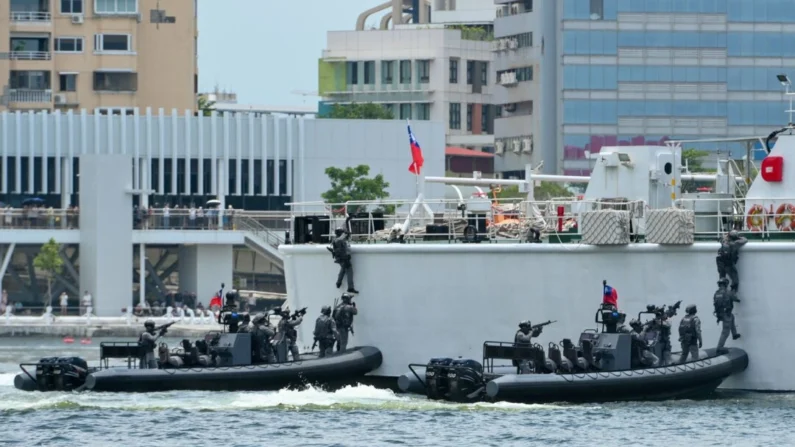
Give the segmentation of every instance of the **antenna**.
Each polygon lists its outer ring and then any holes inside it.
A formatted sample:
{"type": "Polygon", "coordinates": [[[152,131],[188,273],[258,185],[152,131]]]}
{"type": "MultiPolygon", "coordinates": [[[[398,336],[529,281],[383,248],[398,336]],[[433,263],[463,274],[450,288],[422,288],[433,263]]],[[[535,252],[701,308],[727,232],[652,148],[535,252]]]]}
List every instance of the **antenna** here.
{"type": "Polygon", "coordinates": [[[791,126],[793,123],[793,113],[795,113],[795,110],[793,110],[793,96],[795,96],[795,92],[790,92],[791,82],[786,74],[780,74],[776,76],[778,80],[785,88],[785,96],[789,97],[789,109],[786,111],[789,115],[789,119],[788,124],[791,126]]]}

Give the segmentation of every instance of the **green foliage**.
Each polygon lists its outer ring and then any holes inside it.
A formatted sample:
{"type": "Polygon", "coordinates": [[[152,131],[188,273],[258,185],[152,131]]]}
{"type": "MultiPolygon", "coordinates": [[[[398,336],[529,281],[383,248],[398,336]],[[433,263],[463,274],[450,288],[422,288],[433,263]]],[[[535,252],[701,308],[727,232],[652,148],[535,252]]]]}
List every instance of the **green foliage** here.
{"type": "Polygon", "coordinates": [[[215,101],[209,101],[205,96],[199,96],[198,101],[198,109],[200,113],[204,116],[211,116],[211,112],[215,109],[215,101]]]}
{"type": "Polygon", "coordinates": [[[488,41],[494,41],[494,35],[492,31],[483,26],[469,25],[449,25],[447,29],[456,29],[461,31],[461,38],[465,40],[488,41]]]}
{"type": "MultiPolygon", "coordinates": [[[[333,213],[341,213],[345,210],[339,205],[349,201],[371,201],[381,199],[387,199],[389,195],[387,189],[390,185],[380,173],[372,178],[368,178],[370,169],[369,165],[360,165],[346,168],[328,167],[325,172],[331,182],[331,188],[320,196],[328,203],[335,204],[333,213]]],[[[353,205],[348,207],[349,214],[366,211],[366,205],[353,205]]],[[[383,211],[388,214],[394,214],[395,205],[386,205],[372,211],[383,211]]]]}
{"type": "Polygon", "coordinates": [[[43,245],[35,258],[33,263],[36,268],[47,272],[47,280],[48,290],[46,304],[50,304],[52,288],[52,282],[54,275],[62,273],[63,264],[63,260],[60,254],[61,246],[51,237],[48,242],[43,245]]]}
{"type": "Polygon", "coordinates": [[[682,150],[682,163],[688,167],[691,172],[702,172],[703,168],[702,164],[703,162],[703,158],[710,154],[708,151],[694,149],[694,148],[682,150]]]}
{"type": "MultiPolygon", "coordinates": [[[[534,189],[535,201],[541,201],[548,200],[553,198],[568,197],[574,196],[574,194],[561,184],[553,182],[541,182],[540,186],[536,186],[534,189]]],[[[525,198],[526,194],[519,191],[519,186],[505,186],[497,196],[498,199],[525,198]]]]}
{"type": "Polygon", "coordinates": [[[372,119],[389,120],[394,119],[393,113],[381,104],[369,103],[353,103],[351,104],[333,104],[329,114],[319,118],[338,119],[372,119]]]}

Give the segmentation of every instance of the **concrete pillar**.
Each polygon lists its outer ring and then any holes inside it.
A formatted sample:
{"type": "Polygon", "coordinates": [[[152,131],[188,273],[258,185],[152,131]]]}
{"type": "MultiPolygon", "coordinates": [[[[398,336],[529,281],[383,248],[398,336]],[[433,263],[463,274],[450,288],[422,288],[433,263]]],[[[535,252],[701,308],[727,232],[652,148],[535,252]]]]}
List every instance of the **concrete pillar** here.
{"type": "Polygon", "coordinates": [[[146,262],[145,244],[142,243],[138,244],[139,250],[139,305],[144,306],[146,294],[146,269],[145,260],[146,262]]]}
{"type": "Polygon", "coordinates": [[[132,188],[131,156],[119,154],[82,154],[80,158],[80,203],[79,226],[81,235],[80,242],[80,291],[88,290],[92,296],[94,313],[98,316],[119,316],[122,308],[131,306],[133,259],[131,247],[132,241],[132,198],[128,191],[132,188]]]}
{"type": "MultiPolygon", "coordinates": [[[[217,161],[218,165],[217,174],[217,179],[218,183],[217,188],[217,200],[220,201],[218,217],[218,228],[223,228],[223,217],[225,213],[226,207],[225,197],[227,193],[228,183],[227,177],[228,169],[223,159],[217,161]]],[[[263,185],[265,188],[267,185],[263,185]]]]}
{"type": "MultiPolygon", "coordinates": [[[[148,191],[151,190],[151,186],[149,182],[149,172],[150,166],[148,163],[146,158],[142,158],[138,160],[139,166],[138,172],[140,177],[139,181],[140,189],[144,191],[148,191]]],[[[144,208],[149,208],[149,193],[145,193],[140,195],[139,205],[144,208]]]]}
{"type": "Polygon", "coordinates": [[[179,291],[196,292],[197,300],[207,306],[211,298],[220,288],[222,283],[226,284],[226,290],[233,289],[233,245],[199,245],[179,246],[179,291]]]}

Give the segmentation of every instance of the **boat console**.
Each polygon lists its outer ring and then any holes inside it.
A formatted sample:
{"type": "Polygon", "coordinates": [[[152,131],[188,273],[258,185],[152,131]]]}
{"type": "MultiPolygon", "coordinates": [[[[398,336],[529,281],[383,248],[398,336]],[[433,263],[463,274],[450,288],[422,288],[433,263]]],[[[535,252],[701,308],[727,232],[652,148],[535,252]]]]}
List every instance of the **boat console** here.
{"type": "Polygon", "coordinates": [[[213,353],[217,355],[217,366],[230,366],[251,365],[251,333],[223,333],[218,340],[217,345],[213,348],[213,353]]]}

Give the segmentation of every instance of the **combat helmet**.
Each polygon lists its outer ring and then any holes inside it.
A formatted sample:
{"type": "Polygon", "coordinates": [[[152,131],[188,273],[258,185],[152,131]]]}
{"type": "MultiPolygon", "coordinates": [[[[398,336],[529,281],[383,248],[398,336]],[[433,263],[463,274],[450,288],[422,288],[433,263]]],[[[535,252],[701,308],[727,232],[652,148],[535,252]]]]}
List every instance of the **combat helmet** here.
{"type": "Polygon", "coordinates": [[[155,323],[153,320],[149,319],[145,321],[144,325],[147,330],[153,330],[155,327],[155,323]]]}
{"type": "Polygon", "coordinates": [[[739,237],[739,233],[736,231],[738,230],[730,230],[728,234],[729,239],[733,240],[737,240],[739,237]]]}
{"type": "Polygon", "coordinates": [[[352,299],[352,295],[351,294],[346,292],[347,293],[343,293],[341,297],[342,301],[347,304],[352,299]]]}
{"type": "Polygon", "coordinates": [[[697,306],[694,304],[692,304],[686,307],[686,313],[689,315],[693,315],[697,313],[697,306]]]}
{"type": "Polygon", "coordinates": [[[321,314],[324,315],[330,315],[331,313],[331,307],[327,305],[324,305],[321,309],[321,314]]]}

